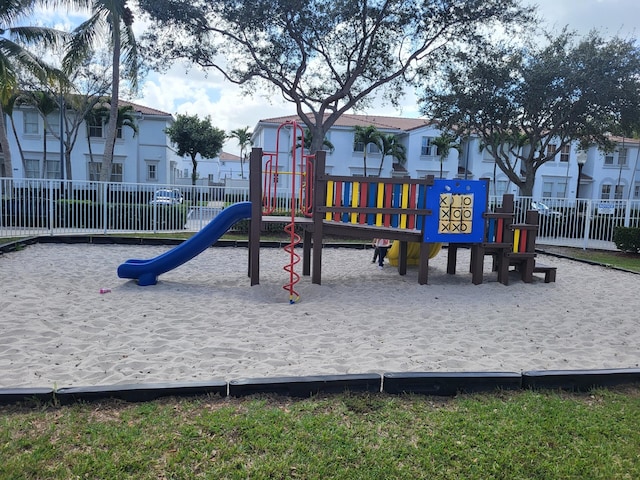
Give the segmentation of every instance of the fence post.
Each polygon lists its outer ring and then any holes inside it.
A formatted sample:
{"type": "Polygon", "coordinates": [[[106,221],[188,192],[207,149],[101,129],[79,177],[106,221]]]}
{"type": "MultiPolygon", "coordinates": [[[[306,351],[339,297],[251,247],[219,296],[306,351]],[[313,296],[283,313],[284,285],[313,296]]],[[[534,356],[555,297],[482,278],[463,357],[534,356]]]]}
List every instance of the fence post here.
{"type": "Polygon", "coordinates": [[[48,217],[49,219],[49,236],[53,236],[55,220],[54,214],[55,210],[55,201],[53,187],[53,180],[49,179],[47,182],[48,186],[49,196],[49,203],[48,201],[49,213],[48,217]]]}
{"type": "Polygon", "coordinates": [[[628,227],[630,226],[631,212],[631,201],[629,200],[623,200],[626,204],[625,210],[624,227],[628,227]]]}
{"type": "Polygon", "coordinates": [[[108,207],[107,203],[108,193],[108,189],[109,183],[104,181],[103,186],[103,216],[104,234],[108,233],[107,232],[108,226],[108,207]]]}
{"type": "Polygon", "coordinates": [[[589,199],[586,206],[587,206],[585,214],[585,224],[583,240],[583,249],[587,249],[589,237],[590,237],[591,220],[592,210],[592,201],[589,199]]]}

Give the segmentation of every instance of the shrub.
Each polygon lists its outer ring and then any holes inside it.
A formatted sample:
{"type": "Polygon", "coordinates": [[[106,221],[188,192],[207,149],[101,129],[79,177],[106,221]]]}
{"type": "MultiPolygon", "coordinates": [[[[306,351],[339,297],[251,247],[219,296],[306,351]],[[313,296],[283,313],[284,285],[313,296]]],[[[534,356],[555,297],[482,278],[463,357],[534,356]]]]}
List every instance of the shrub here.
{"type": "Polygon", "coordinates": [[[639,253],[640,251],[640,228],[624,227],[615,227],[614,231],[613,240],[619,250],[626,252],[639,253]]]}

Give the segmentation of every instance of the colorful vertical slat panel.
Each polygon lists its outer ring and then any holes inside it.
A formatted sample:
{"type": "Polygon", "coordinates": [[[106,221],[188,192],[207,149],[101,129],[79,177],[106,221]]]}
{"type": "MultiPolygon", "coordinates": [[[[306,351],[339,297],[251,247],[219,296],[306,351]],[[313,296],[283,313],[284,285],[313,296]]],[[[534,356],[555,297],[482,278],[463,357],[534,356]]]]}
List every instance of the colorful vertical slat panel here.
{"type": "Polygon", "coordinates": [[[523,253],[527,251],[527,230],[523,229],[521,234],[520,245],[520,252],[523,253]]]}
{"type": "MultiPolygon", "coordinates": [[[[342,206],[351,206],[351,196],[352,182],[344,182],[343,191],[343,197],[342,206]]],[[[344,223],[349,223],[349,214],[345,212],[341,216],[341,221],[344,223]]]]}
{"type": "MultiPolygon", "coordinates": [[[[385,184],[384,191],[385,191],[384,206],[386,208],[392,208],[393,196],[393,184],[385,184]]],[[[391,214],[383,214],[383,224],[386,228],[391,226],[391,214]]]]}
{"type": "MultiPolygon", "coordinates": [[[[427,189],[425,185],[419,185],[418,190],[418,208],[427,208],[426,199],[427,189]]],[[[424,215],[419,215],[416,221],[416,229],[422,229],[424,220],[424,215]]]]}
{"type": "MultiPolygon", "coordinates": [[[[359,203],[360,194],[359,190],[360,182],[353,182],[353,189],[351,197],[351,207],[355,209],[358,207],[359,203]]],[[[358,216],[355,212],[350,215],[350,223],[354,224],[358,223],[358,216]]]]}
{"type": "MultiPolygon", "coordinates": [[[[394,184],[396,185],[392,185],[393,189],[392,206],[396,209],[400,209],[401,205],[401,201],[402,185],[398,184],[394,184]]],[[[400,214],[393,214],[391,217],[391,226],[395,228],[399,227],[400,221],[400,214]]]]}
{"type": "Polygon", "coordinates": [[[495,239],[496,233],[496,219],[492,218],[490,218],[488,222],[488,227],[486,241],[490,243],[493,243],[497,240],[495,239]]]}
{"type": "MultiPolygon", "coordinates": [[[[368,188],[369,184],[366,182],[360,182],[360,200],[359,205],[361,208],[367,206],[367,202],[368,188]]],[[[359,224],[366,224],[366,214],[362,213],[359,216],[359,224]]]]}
{"type": "MultiPolygon", "coordinates": [[[[368,198],[367,207],[374,208],[376,204],[378,185],[372,182],[367,185],[369,185],[369,194],[368,198]]],[[[376,220],[376,214],[367,214],[367,225],[374,225],[376,220]]]]}
{"type": "MultiPolygon", "coordinates": [[[[335,207],[341,207],[342,205],[342,186],[343,186],[342,182],[335,182],[335,207]]],[[[333,220],[337,222],[341,221],[340,220],[340,213],[338,212],[334,212],[333,216],[333,220]]]]}
{"type": "MultiPolygon", "coordinates": [[[[384,196],[385,192],[383,183],[377,183],[377,192],[376,203],[375,205],[377,209],[382,209],[384,206],[384,196]]],[[[383,216],[380,212],[380,214],[376,214],[376,218],[375,223],[376,226],[383,226],[383,216]]]]}
{"type": "Polygon", "coordinates": [[[502,243],[503,241],[504,220],[504,219],[500,218],[498,220],[497,218],[496,235],[496,243],[502,243]]]}
{"type": "MultiPolygon", "coordinates": [[[[417,199],[416,192],[416,185],[412,183],[409,187],[409,209],[416,209],[416,203],[417,199]]],[[[409,229],[414,229],[416,224],[416,215],[409,215],[408,221],[408,225],[407,225],[409,229]]]]}
{"type": "MultiPolygon", "coordinates": [[[[404,183],[401,187],[401,208],[405,210],[408,208],[409,202],[409,185],[404,183]]],[[[400,222],[399,224],[400,228],[406,229],[408,224],[408,218],[407,214],[401,214],[400,217],[400,222]]]]}
{"type": "Polygon", "coordinates": [[[520,229],[516,229],[514,232],[514,238],[513,249],[513,253],[518,253],[520,236],[520,229]]]}
{"type": "MultiPolygon", "coordinates": [[[[331,181],[327,181],[327,185],[326,206],[328,207],[332,207],[334,203],[333,204],[334,192],[334,181],[329,180],[331,181]]],[[[331,212],[327,212],[325,215],[325,220],[331,220],[332,216],[331,212]]]]}

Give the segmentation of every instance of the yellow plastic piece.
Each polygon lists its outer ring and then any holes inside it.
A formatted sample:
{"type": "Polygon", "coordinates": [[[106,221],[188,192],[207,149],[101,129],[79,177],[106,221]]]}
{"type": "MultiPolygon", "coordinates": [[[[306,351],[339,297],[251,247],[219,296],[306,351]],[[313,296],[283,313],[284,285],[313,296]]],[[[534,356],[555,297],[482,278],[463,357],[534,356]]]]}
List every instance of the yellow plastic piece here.
{"type": "MultiPolygon", "coordinates": [[[[420,256],[420,243],[416,242],[409,242],[407,248],[407,265],[418,265],[420,256]]],[[[394,241],[386,256],[391,266],[398,266],[400,247],[400,241],[394,241]]],[[[435,257],[440,251],[442,247],[442,243],[431,243],[429,246],[429,259],[435,257]]]]}

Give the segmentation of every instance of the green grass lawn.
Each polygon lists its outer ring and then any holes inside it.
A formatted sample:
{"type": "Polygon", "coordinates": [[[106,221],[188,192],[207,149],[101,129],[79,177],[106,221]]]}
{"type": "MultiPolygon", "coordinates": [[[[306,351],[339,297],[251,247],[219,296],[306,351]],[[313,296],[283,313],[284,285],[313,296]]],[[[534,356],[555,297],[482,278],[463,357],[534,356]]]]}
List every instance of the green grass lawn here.
{"type": "Polygon", "coordinates": [[[143,479],[239,478],[382,479],[640,479],[640,387],[615,390],[600,390],[587,394],[524,391],[458,397],[451,399],[418,396],[342,395],[304,400],[270,397],[235,400],[214,398],[170,399],[140,404],[114,402],[57,407],[53,406],[3,407],[0,411],[0,479],[34,478],[61,479],[78,478],[143,479]]]}

